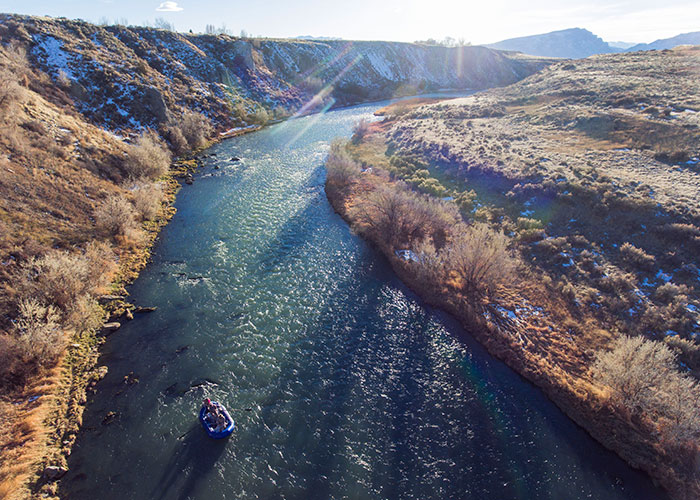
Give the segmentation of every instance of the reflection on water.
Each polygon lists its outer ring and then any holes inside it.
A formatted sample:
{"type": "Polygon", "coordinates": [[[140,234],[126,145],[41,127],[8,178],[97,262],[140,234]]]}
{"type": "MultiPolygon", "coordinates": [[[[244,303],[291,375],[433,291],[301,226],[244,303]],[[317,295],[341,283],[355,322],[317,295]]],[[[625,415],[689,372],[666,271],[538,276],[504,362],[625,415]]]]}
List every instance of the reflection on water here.
{"type": "Polygon", "coordinates": [[[153,262],[130,290],[137,304],[159,307],[155,313],[140,315],[111,337],[102,360],[110,369],[86,411],[84,427],[70,460],[71,471],[63,483],[63,493],[70,499],[350,498],[464,499],[660,498],[647,479],[601,448],[550,404],[539,391],[490,356],[450,319],[425,307],[398,282],[385,261],[353,234],[328,205],[323,189],[323,160],[333,137],[350,135],[353,124],[379,107],[377,103],[294,120],[217,145],[193,186],[186,186],[178,196],[176,217],[164,231],[155,250],[153,262]],[[211,441],[198,426],[196,414],[205,395],[225,402],[238,424],[229,440],[211,441]],[[133,371],[140,383],[129,386],[123,378],[133,371]],[[119,417],[103,426],[103,417],[113,410],[119,417]]]}

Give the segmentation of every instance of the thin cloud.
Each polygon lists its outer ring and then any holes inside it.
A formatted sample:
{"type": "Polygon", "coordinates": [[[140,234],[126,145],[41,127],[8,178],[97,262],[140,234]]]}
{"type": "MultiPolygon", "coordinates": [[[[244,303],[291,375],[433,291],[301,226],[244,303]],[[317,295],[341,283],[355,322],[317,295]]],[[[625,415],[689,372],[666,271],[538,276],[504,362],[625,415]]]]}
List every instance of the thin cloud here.
{"type": "Polygon", "coordinates": [[[163,12],[178,12],[183,10],[183,8],[179,7],[177,3],[178,2],[170,1],[165,1],[160,4],[158,8],[156,8],[156,11],[163,12]]]}

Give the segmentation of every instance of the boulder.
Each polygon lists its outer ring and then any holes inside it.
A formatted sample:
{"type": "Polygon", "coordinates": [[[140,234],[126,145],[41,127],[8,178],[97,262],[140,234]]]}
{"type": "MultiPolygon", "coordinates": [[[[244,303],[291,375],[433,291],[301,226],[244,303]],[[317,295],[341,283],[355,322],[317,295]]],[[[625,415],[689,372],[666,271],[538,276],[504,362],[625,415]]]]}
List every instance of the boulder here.
{"type": "Polygon", "coordinates": [[[139,307],[134,308],[133,312],[136,313],[148,313],[153,312],[157,310],[157,307],[143,307],[139,306],[139,307]]]}
{"type": "Polygon", "coordinates": [[[144,98],[142,102],[145,109],[150,112],[150,114],[156,118],[157,122],[162,123],[167,122],[170,118],[170,114],[161,91],[154,87],[148,87],[144,89],[144,98]]]}
{"type": "Polygon", "coordinates": [[[105,303],[121,300],[125,299],[124,298],[124,297],[117,295],[103,295],[97,298],[98,302],[98,303],[103,304],[107,304],[105,303]]]}
{"type": "Polygon", "coordinates": [[[106,336],[118,330],[121,326],[122,325],[118,322],[112,322],[108,323],[105,323],[102,327],[103,332],[106,336]]]}
{"type": "Polygon", "coordinates": [[[113,423],[119,416],[119,412],[109,411],[105,416],[102,421],[102,425],[109,425],[113,423]]]}
{"type": "Polygon", "coordinates": [[[63,477],[68,471],[68,469],[64,467],[54,466],[49,466],[44,469],[43,475],[47,480],[52,481],[57,480],[63,477]]]}

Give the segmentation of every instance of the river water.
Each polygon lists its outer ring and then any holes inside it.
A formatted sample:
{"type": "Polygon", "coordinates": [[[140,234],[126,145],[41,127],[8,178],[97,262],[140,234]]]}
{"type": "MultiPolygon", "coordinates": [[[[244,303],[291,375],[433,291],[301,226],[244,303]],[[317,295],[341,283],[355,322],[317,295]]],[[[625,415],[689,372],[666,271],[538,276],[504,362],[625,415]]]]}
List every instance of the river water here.
{"type": "Polygon", "coordinates": [[[644,475],[628,467],[571,422],[534,387],[490,355],[450,318],[426,306],[401,284],[382,257],[350,231],[329,205],[324,194],[324,158],[334,137],[349,137],[353,126],[382,106],[376,103],[296,119],[216,145],[193,185],[183,187],[176,202],[178,213],[162,233],[149,266],[129,290],[134,303],[159,308],[127,323],[105,344],[101,361],[110,371],[88,403],[84,424],[69,462],[70,472],[62,482],[62,494],[71,499],[556,499],[639,499],[664,498],[644,475]],[[236,420],[237,430],[228,440],[214,441],[206,436],[195,418],[204,396],[224,402],[236,420]],[[131,372],[139,383],[124,381],[131,372]]]}

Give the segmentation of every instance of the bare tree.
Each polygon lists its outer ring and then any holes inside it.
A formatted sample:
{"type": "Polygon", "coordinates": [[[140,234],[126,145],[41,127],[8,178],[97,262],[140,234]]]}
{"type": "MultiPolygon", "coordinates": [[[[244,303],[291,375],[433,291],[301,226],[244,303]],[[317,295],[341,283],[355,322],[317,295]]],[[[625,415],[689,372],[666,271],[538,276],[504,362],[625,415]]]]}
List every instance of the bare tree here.
{"type": "Polygon", "coordinates": [[[159,29],[163,29],[169,31],[175,31],[175,27],[174,24],[164,18],[160,17],[156,18],[155,17],[154,24],[155,28],[159,29]]]}

